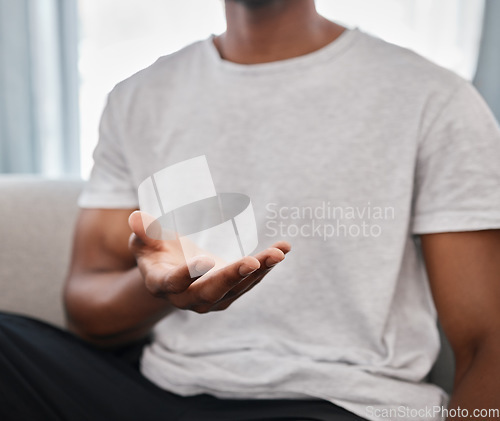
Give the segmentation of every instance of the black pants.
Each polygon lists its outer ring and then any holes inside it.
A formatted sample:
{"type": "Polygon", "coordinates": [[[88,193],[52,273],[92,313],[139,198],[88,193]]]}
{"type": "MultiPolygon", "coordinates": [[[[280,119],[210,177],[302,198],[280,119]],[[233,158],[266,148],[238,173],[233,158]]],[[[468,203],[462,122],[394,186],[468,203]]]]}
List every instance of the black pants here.
{"type": "Polygon", "coordinates": [[[125,348],[115,352],[99,350],[69,333],[37,320],[4,313],[0,313],[0,421],[50,421],[55,420],[116,421],[248,421],[261,420],[304,421],[308,420],[327,421],[362,420],[355,415],[326,401],[270,400],[223,400],[207,395],[183,397],[170,393],[156,386],[141,375],[136,364],[139,354],[136,348],[125,348]]]}

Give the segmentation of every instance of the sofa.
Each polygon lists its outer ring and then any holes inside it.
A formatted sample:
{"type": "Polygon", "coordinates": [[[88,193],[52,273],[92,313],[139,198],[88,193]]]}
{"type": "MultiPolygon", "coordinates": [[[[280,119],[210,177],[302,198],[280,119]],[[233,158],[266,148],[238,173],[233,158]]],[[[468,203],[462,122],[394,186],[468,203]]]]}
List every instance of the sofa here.
{"type": "MultiPolygon", "coordinates": [[[[83,180],[52,180],[31,176],[16,176],[2,175],[0,180],[0,310],[35,317],[64,328],[64,315],[61,296],[63,283],[68,269],[71,254],[73,230],[78,213],[77,198],[83,186],[83,180]]],[[[453,384],[454,366],[453,354],[445,337],[441,334],[442,345],[440,354],[428,378],[429,381],[438,385],[450,392],[453,384]]]]}

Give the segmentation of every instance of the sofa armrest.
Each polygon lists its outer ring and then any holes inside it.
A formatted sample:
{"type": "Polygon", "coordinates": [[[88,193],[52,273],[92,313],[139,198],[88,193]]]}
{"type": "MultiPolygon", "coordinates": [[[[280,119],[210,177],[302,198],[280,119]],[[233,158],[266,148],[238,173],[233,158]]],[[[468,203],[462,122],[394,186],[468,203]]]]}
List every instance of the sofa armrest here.
{"type": "Polygon", "coordinates": [[[0,310],[32,316],[63,327],[64,322],[61,293],[64,280],[68,268],[72,244],[73,229],[78,211],[77,198],[83,186],[83,180],[51,180],[29,176],[10,176],[2,175],[0,179],[0,291],[0,310]]]}

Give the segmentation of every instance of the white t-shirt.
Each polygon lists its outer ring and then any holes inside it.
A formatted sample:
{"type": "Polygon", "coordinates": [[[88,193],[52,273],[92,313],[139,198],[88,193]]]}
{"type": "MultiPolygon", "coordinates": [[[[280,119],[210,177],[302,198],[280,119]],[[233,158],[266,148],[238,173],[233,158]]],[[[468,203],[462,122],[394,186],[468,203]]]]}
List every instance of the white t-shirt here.
{"type": "Polygon", "coordinates": [[[243,193],[251,197],[259,231],[259,250],[282,238],[291,242],[294,250],[263,282],[224,311],[206,314],[177,310],[156,325],[153,343],[145,349],[142,360],[143,375],[161,387],[182,395],[205,393],[228,398],[324,398],[368,419],[376,419],[375,410],[406,407],[418,410],[447,403],[444,391],[424,381],[439,351],[435,309],[414,234],[500,228],[500,133],[494,118],[471,84],[411,52],[352,29],[324,48],[301,57],[266,64],[242,65],[221,60],[211,38],[194,44],[153,64],[120,84],[111,93],[102,120],[92,177],[79,201],[83,208],[137,208],[137,189],[142,180],[169,165],[206,154],[217,190],[243,193]]]}

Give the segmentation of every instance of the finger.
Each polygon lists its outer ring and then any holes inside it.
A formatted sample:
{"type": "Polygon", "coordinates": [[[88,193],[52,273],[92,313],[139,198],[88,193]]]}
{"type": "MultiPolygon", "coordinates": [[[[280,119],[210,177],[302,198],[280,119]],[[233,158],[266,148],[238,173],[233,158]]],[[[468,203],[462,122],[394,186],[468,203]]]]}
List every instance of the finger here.
{"type": "Polygon", "coordinates": [[[215,266],[216,262],[212,257],[205,255],[201,255],[192,259],[188,264],[188,271],[192,277],[197,279],[204,275],[211,270],[215,266]]]}
{"type": "Polygon", "coordinates": [[[228,292],[228,293],[218,302],[222,304],[229,300],[232,302],[233,301],[249,291],[261,282],[264,277],[273,269],[275,265],[271,267],[263,267],[253,273],[248,277],[241,282],[228,292]]]}
{"type": "Polygon", "coordinates": [[[262,273],[258,277],[253,276],[249,277],[242,282],[236,287],[227,293],[222,299],[212,306],[211,311],[219,311],[224,310],[229,307],[232,303],[248,292],[261,282],[261,281],[272,268],[268,268],[262,273]]]}
{"type": "Polygon", "coordinates": [[[282,246],[286,253],[290,250],[288,243],[284,242],[284,244],[278,244],[278,243],[254,256],[260,263],[260,268],[254,272],[231,290],[224,296],[221,302],[225,301],[234,297],[238,297],[250,290],[262,280],[266,276],[268,272],[285,258],[285,253],[280,249],[274,247],[277,245],[282,246]]]}
{"type": "Polygon", "coordinates": [[[159,241],[150,237],[146,234],[146,230],[155,222],[155,218],[147,213],[139,211],[135,211],[130,214],[128,221],[129,225],[134,234],[145,244],[150,245],[159,241]]]}
{"type": "Polygon", "coordinates": [[[270,268],[274,266],[285,258],[285,252],[280,249],[273,246],[259,253],[254,256],[260,263],[260,270],[267,268],[270,268]]]}
{"type": "Polygon", "coordinates": [[[272,245],[271,248],[277,248],[281,250],[284,254],[286,254],[291,251],[291,244],[285,241],[279,241],[272,245]]]}
{"type": "Polygon", "coordinates": [[[229,291],[254,272],[260,268],[260,261],[253,257],[247,256],[227,266],[217,270],[200,279],[190,287],[194,302],[197,300],[202,304],[206,304],[215,303],[225,296],[229,291]]]}
{"type": "Polygon", "coordinates": [[[156,295],[176,295],[181,294],[188,289],[191,284],[205,274],[214,267],[215,261],[211,258],[207,256],[198,256],[185,264],[172,266],[168,266],[161,262],[151,267],[146,281],[148,288],[156,295]]]}

